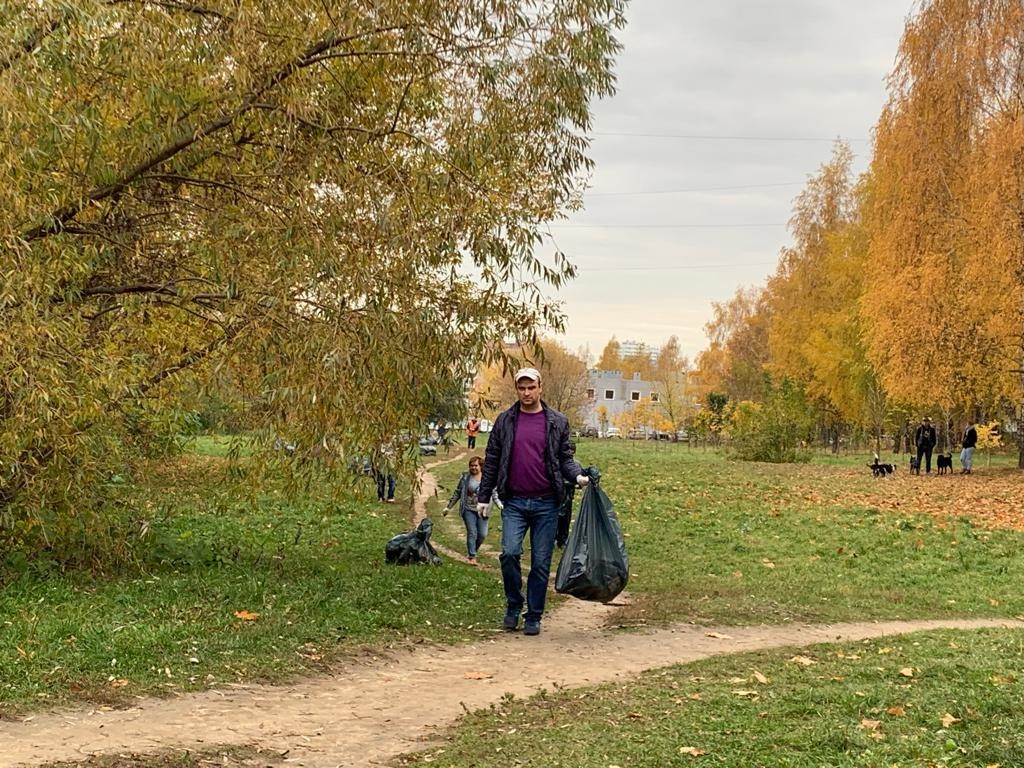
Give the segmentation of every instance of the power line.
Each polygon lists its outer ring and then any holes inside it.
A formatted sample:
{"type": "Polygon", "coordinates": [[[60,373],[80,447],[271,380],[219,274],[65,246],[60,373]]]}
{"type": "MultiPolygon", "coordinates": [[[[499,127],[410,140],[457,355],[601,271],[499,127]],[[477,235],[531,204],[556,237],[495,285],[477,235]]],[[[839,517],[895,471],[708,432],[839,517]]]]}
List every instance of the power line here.
{"type": "Polygon", "coordinates": [[[587,192],[583,194],[587,197],[610,196],[648,195],[694,193],[724,191],[731,191],[749,189],[779,187],[805,185],[805,181],[791,182],[714,187],[640,191],[612,192],[587,192]]]}
{"type": "Polygon", "coordinates": [[[829,138],[819,137],[755,136],[729,135],[653,133],[627,132],[593,132],[592,136],[678,139],[708,141],[741,141],[764,142],[812,142],[817,143],[826,142],[830,143],[838,141],[857,142],[871,142],[866,138],[851,138],[838,136],[829,138]]]}

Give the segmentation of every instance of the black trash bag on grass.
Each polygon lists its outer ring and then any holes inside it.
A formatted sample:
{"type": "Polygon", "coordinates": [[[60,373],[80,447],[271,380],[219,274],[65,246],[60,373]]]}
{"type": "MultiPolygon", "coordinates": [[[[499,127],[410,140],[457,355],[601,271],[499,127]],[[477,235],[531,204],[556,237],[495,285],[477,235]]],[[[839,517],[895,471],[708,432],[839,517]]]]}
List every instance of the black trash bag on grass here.
{"type": "Polygon", "coordinates": [[[441,565],[442,561],[432,546],[429,540],[432,530],[432,521],[428,518],[424,518],[419,524],[416,530],[396,535],[385,545],[385,558],[387,563],[400,565],[415,564],[422,564],[441,565]]]}
{"type": "Polygon", "coordinates": [[[590,481],[584,492],[579,512],[572,526],[564,552],[556,573],[555,590],[588,601],[609,602],[625,588],[628,580],[628,557],[620,526],[611,501],[599,486],[600,473],[592,466],[585,471],[590,481]]]}

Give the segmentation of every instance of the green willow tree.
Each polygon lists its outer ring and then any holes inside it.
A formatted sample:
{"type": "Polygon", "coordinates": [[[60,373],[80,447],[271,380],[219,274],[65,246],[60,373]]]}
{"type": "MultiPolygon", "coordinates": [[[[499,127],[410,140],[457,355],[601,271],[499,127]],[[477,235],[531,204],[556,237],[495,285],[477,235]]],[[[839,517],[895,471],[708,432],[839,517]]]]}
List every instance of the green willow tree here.
{"type": "Polygon", "coordinates": [[[294,0],[284,3],[225,0],[42,0],[33,4],[0,0],[0,113],[2,117],[0,223],[0,540],[50,541],[104,497],[103,483],[177,432],[191,393],[209,391],[229,379],[242,395],[251,425],[271,443],[280,434],[299,445],[299,458],[333,462],[419,423],[439,395],[469,376],[472,363],[496,354],[507,335],[534,342],[538,328],[561,326],[559,308],[545,294],[573,276],[572,266],[544,239],[545,225],[576,205],[586,172],[591,100],[610,94],[624,0],[294,0]]]}

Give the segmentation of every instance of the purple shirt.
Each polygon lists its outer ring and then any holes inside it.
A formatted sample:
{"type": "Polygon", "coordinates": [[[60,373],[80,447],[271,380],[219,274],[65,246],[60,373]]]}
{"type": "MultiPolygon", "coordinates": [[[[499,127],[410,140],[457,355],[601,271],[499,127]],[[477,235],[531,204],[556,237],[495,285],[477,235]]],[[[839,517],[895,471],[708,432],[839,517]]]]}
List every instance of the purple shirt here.
{"type": "Polygon", "coordinates": [[[552,495],[555,491],[547,474],[545,462],[546,430],[546,414],[542,411],[535,413],[519,412],[509,465],[508,485],[508,496],[539,497],[552,495]]]}

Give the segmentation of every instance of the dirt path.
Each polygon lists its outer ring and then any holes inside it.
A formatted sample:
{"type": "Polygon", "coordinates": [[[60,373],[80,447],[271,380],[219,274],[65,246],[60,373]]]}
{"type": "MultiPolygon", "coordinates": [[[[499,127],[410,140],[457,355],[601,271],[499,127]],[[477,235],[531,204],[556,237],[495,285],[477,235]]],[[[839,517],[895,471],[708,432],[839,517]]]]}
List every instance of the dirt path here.
{"type": "MultiPolygon", "coordinates": [[[[646,669],[728,653],[836,641],[850,641],[925,629],[1006,626],[1024,628],[1024,622],[1003,620],[894,622],[713,628],[683,625],[637,634],[603,629],[606,618],[614,608],[571,600],[557,609],[546,622],[541,636],[533,638],[498,632],[480,641],[459,647],[427,646],[357,662],[335,674],[284,687],[240,686],[161,700],[143,700],[132,709],[118,711],[82,709],[35,715],[20,721],[0,722],[0,766],[36,765],[57,760],[82,760],[92,755],[157,751],[173,747],[207,749],[222,745],[257,745],[282,755],[281,765],[326,768],[380,765],[392,757],[420,747],[467,710],[485,707],[509,693],[525,697],[543,688],[584,686],[632,676],[646,669]]],[[[416,507],[421,515],[424,500],[435,492],[432,478],[426,477],[416,507]]]]}

